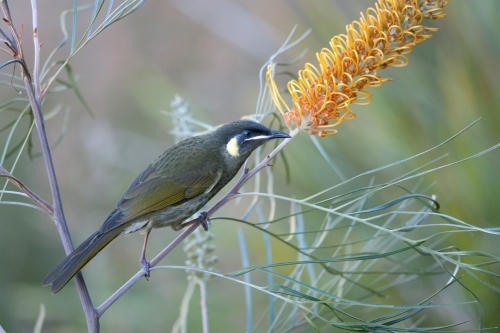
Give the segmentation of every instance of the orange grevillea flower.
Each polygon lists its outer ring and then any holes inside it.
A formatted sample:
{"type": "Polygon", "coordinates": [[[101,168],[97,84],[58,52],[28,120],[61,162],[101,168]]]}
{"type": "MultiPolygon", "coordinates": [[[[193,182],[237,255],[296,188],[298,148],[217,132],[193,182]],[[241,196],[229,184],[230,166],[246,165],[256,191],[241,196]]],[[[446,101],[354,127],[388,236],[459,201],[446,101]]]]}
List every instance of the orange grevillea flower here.
{"type": "Polygon", "coordinates": [[[272,98],[282,114],[286,124],[290,127],[294,125],[311,134],[322,136],[331,135],[337,132],[334,128],[345,120],[354,119],[356,115],[350,108],[351,104],[370,104],[372,95],[366,88],[379,86],[390,79],[377,76],[377,70],[390,66],[401,67],[408,63],[407,53],[411,52],[414,45],[431,37],[429,33],[439,30],[422,25],[423,19],[437,19],[445,16],[443,9],[449,0],[379,0],[374,8],[369,8],[359,21],[355,21],[347,26],[347,34],[335,36],[330,42],[330,48],[325,48],[317,53],[319,68],[308,63],[298,74],[298,79],[288,82],[287,87],[291,95],[293,104],[290,109],[280,94],[272,75],[272,66],[268,67],[267,82],[272,98]]]}

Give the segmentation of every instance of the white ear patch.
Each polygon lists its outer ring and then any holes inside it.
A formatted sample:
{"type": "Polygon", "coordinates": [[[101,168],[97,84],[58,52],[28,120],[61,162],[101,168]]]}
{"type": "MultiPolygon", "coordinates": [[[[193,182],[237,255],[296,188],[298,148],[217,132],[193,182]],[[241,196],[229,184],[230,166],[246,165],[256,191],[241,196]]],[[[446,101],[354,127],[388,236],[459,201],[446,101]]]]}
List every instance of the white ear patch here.
{"type": "Polygon", "coordinates": [[[233,137],[227,144],[226,148],[229,154],[234,157],[238,157],[239,155],[239,148],[238,141],[236,137],[233,137]]]}

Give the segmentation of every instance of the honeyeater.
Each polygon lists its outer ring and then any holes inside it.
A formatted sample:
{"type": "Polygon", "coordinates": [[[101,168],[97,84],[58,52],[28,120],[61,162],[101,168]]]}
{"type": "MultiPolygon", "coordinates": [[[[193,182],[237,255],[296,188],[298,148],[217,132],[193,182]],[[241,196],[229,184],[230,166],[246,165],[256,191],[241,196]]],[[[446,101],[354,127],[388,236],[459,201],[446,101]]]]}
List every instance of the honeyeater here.
{"type": "MultiPolygon", "coordinates": [[[[209,133],[185,139],[167,150],[148,166],[133,182],[100,228],[70,254],[48,274],[42,285],[52,285],[51,292],[56,293],[98,253],[117,236],[129,234],[140,230],[146,232],[140,261],[147,277],[149,274],[149,263],[145,257],[145,252],[148,236],[152,229],[169,226],[174,230],[183,229],[183,222],[198,211],[235,176],[245,161],[254,150],[268,140],[279,138],[290,138],[288,134],[268,128],[258,123],[247,120],[239,120],[219,127],[209,133]]],[[[202,226],[207,230],[207,220],[202,218],[202,226]]]]}

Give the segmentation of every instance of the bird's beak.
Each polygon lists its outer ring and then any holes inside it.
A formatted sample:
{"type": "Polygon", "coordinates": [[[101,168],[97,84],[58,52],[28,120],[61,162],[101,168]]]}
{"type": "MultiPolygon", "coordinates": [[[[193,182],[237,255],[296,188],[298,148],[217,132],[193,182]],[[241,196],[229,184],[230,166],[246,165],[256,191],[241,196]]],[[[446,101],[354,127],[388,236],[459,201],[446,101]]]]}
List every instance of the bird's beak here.
{"type": "Polygon", "coordinates": [[[271,130],[271,134],[269,135],[269,139],[280,138],[291,138],[291,136],[283,132],[274,130],[271,130]]]}

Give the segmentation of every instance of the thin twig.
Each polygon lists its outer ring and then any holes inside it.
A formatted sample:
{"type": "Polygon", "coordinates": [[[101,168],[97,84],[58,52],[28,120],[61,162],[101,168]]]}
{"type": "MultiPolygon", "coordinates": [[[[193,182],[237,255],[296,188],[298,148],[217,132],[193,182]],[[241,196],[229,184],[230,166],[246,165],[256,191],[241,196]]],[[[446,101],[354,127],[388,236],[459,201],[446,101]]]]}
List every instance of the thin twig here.
{"type": "Polygon", "coordinates": [[[189,310],[189,304],[194,293],[196,286],[196,282],[193,280],[188,280],[188,284],[183,297],[181,303],[179,311],[179,316],[172,328],[172,333],[187,333],[187,318],[189,310]]]}
{"type": "Polygon", "coordinates": [[[54,212],[53,207],[25,185],[11,174],[4,168],[0,165],[0,174],[7,178],[8,180],[26,194],[30,198],[41,207],[43,211],[51,217],[53,217],[54,212]]]}
{"type": "Polygon", "coordinates": [[[8,5],[7,0],[0,0],[0,2],[4,15],[5,16],[4,21],[7,25],[15,42],[15,44],[13,44],[9,45],[15,50],[13,50],[16,54],[16,56],[22,57],[22,52],[20,39],[17,38],[18,35],[16,30],[12,23],[12,19],[10,13],[10,11],[8,5]]]}
{"type": "Polygon", "coordinates": [[[3,42],[15,53],[16,52],[15,49],[13,49],[14,46],[12,45],[13,43],[11,39],[6,35],[2,29],[0,29],[0,35],[4,36],[3,37],[3,39],[0,39],[3,42]]]}
{"type": "Polygon", "coordinates": [[[203,333],[209,333],[208,311],[207,298],[206,285],[205,281],[201,280],[198,283],[200,290],[200,296],[201,300],[200,301],[201,311],[202,321],[203,333]]]}

